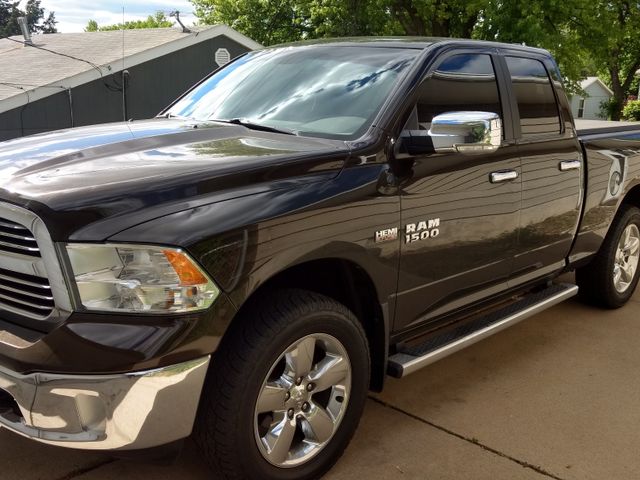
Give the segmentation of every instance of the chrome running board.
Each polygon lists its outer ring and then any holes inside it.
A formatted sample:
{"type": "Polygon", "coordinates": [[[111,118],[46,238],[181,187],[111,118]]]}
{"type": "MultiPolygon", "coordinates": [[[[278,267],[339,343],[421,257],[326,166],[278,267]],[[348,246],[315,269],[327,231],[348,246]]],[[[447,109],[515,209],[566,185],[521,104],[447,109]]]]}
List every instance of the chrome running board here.
{"type": "Polygon", "coordinates": [[[522,299],[480,318],[429,339],[424,343],[406,348],[401,347],[399,352],[389,356],[387,372],[392,377],[401,378],[481,340],[505,329],[525,319],[576,295],[578,291],[578,286],[569,284],[554,284],[545,289],[528,295],[522,299]]]}

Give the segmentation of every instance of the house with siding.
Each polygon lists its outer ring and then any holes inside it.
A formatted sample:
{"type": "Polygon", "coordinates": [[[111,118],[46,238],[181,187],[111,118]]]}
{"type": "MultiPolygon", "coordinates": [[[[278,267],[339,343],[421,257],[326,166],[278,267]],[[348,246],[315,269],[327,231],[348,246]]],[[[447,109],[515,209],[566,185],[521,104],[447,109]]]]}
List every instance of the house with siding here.
{"type": "Polygon", "coordinates": [[[603,119],[602,104],[607,102],[613,97],[613,93],[605,83],[597,77],[591,76],[580,82],[580,86],[586,95],[574,95],[571,99],[571,107],[574,118],[595,119],[603,119]]]}

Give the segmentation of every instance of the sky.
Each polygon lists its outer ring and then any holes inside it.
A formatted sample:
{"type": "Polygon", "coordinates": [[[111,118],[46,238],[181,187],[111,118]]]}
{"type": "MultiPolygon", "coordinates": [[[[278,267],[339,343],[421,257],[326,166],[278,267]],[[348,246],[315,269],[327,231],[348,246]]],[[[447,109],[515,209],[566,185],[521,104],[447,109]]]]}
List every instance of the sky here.
{"type": "MultiPolygon", "coordinates": [[[[57,22],[57,30],[62,33],[75,32],[82,32],[90,19],[95,20],[101,25],[121,23],[123,17],[122,10],[124,6],[124,21],[144,19],[157,11],[163,11],[168,15],[170,11],[179,10],[182,21],[188,26],[193,24],[196,19],[193,13],[193,5],[187,0],[41,0],[41,5],[45,10],[45,16],[50,11],[54,11],[57,22]]],[[[22,0],[23,7],[27,0],[22,0]]]]}

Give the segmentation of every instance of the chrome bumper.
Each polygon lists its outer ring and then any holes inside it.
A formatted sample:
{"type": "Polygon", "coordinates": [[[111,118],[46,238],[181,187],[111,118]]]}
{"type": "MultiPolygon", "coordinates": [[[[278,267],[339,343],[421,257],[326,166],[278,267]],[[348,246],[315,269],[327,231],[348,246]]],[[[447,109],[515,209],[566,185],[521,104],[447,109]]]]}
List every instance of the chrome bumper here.
{"type": "Polygon", "coordinates": [[[0,425],[22,435],[44,443],[73,448],[103,450],[129,450],[149,448],[169,443],[191,435],[199,400],[210,358],[208,356],[195,360],[154,370],[116,375],[68,375],[41,373],[20,375],[0,367],[0,425]]]}

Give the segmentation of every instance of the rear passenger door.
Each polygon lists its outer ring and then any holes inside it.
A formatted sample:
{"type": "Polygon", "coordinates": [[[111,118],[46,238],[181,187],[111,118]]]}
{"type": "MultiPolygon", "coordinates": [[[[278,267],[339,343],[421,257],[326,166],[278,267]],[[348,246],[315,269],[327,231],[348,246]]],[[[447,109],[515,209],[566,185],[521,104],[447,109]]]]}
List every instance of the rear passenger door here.
{"type": "Polygon", "coordinates": [[[514,260],[511,286],[553,273],[562,268],[569,252],[578,226],[582,197],[582,155],[573,127],[556,66],[546,57],[525,56],[520,52],[505,52],[503,59],[512,85],[510,93],[514,110],[514,126],[521,163],[522,201],[517,247],[514,260]]]}

